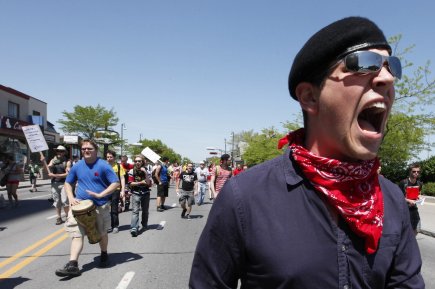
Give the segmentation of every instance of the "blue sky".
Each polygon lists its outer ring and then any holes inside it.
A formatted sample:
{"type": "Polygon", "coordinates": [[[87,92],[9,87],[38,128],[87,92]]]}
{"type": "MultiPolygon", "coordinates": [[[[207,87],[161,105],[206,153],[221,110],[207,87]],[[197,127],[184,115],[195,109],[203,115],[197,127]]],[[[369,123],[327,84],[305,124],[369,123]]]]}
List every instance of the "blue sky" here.
{"type": "Polygon", "coordinates": [[[124,137],[131,143],[137,142],[139,138],[160,139],[178,153],[198,162],[207,156],[206,147],[225,148],[224,139],[230,140],[232,132],[252,129],[256,131],[273,126],[282,130],[281,123],[293,119],[300,109],[297,103],[290,98],[287,88],[287,78],[294,56],[310,36],[325,25],[347,16],[362,16],[370,18],[379,25],[387,37],[402,34],[402,48],[415,43],[416,49],[406,57],[417,65],[422,65],[429,59],[434,64],[434,49],[435,45],[433,12],[435,4],[431,1],[404,2],[394,1],[228,1],[186,0],[182,1],[144,0],[119,1],[47,0],[30,1],[18,0],[0,0],[0,32],[2,36],[0,48],[0,83],[42,100],[48,104],[48,119],[59,129],[57,122],[62,116],[61,111],[72,111],[75,105],[101,105],[109,109],[113,108],[119,118],[119,125],[115,130],[120,131],[121,123],[125,123],[124,137]]]}

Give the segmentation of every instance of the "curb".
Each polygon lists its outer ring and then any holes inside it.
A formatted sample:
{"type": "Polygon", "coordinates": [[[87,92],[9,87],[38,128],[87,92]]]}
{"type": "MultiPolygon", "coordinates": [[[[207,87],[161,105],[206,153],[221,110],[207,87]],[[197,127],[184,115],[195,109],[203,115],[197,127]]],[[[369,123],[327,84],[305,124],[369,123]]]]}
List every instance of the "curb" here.
{"type": "Polygon", "coordinates": [[[432,237],[435,237],[435,233],[427,230],[422,229],[421,228],[418,232],[425,235],[432,237]]]}

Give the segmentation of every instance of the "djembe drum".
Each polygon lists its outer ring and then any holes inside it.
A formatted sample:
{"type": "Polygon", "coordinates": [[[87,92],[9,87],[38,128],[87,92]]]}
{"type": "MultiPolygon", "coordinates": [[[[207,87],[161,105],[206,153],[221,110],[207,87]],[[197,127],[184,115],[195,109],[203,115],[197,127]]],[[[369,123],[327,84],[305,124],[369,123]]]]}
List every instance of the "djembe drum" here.
{"type": "Polygon", "coordinates": [[[98,243],[101,239],[101,236],[97,228],[96,207],[91,200],[83,200],[78,204],[71,207],[72,212],[78,224],[84,227],[89,243],[92,244],[98,243]]]}

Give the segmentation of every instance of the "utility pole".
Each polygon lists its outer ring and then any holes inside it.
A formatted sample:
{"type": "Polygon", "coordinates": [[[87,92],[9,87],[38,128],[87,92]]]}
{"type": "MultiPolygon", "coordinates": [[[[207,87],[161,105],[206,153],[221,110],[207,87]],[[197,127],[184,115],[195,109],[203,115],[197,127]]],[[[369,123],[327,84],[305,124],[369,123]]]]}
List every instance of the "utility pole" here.
{"type": "Polygon", "coordinates": [[[234,141],[235,135],[234,137],[234,132],[232,132],[232,141],[231,156],[231,165],[234,169],[234,141]]]}
{"type": "Polygon", "coordinates": [[[123,130],[126,129],[125,123],[122,123],[121,126],[121,141],[120,154],[122,157],[123,153],[123,141],[124,143],[123,136],[123,130]]]}

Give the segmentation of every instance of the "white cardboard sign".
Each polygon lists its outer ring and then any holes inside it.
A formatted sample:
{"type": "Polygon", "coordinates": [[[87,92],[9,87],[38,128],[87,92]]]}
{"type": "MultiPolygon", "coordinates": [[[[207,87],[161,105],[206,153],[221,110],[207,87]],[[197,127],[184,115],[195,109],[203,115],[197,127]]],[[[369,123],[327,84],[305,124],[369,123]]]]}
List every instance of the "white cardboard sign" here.
{"type": "Polygon", "coordinates": [[[22,128],[31,152],[39,152],[43,151],[48,150],[48,146],[46,141],[39,126],[40,125],[30,125],[28,126],[22,126],[22,128]]]}
{"type": "Polygon", "coordinates": [[[142,150],[141,154],[154,163],[158,162],[161,157],[148,147],[146,147],[146,148],[142,150]]]}

